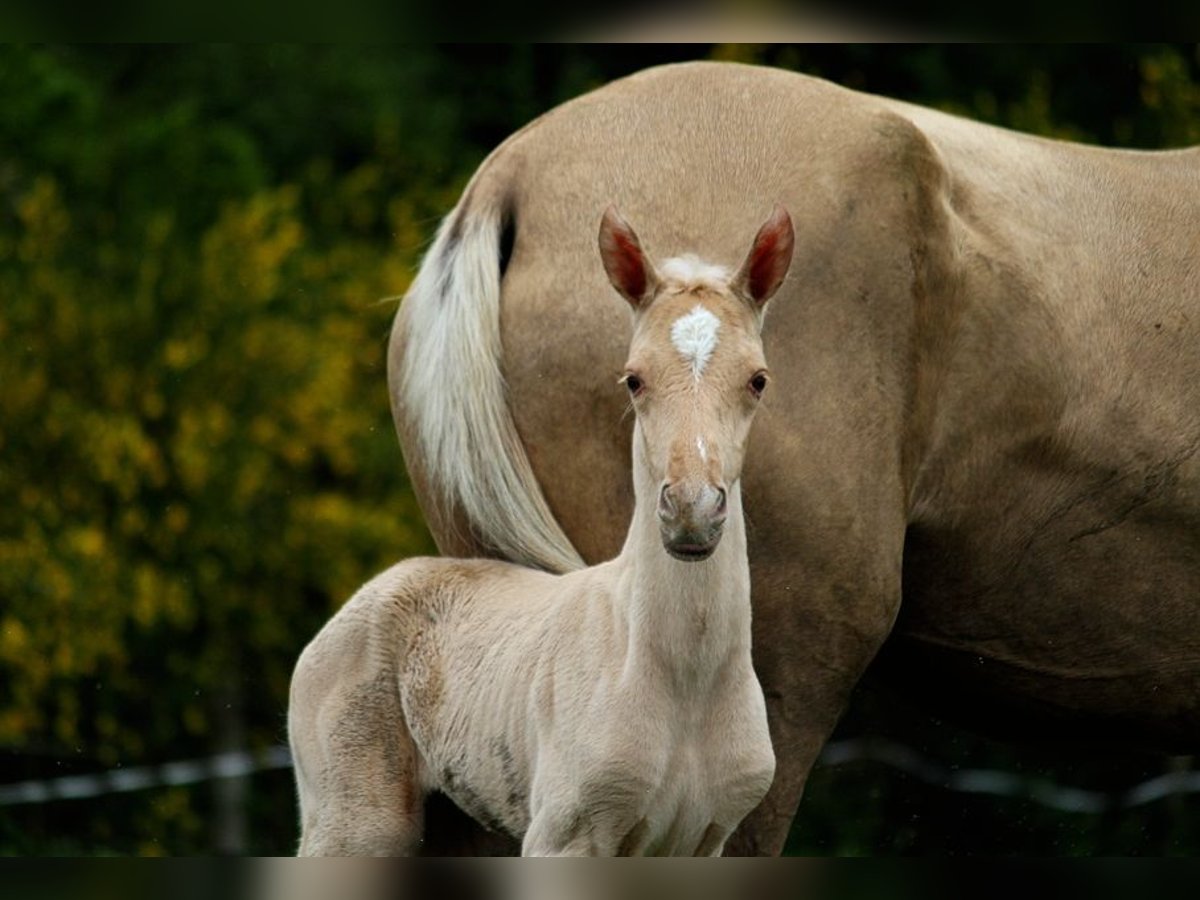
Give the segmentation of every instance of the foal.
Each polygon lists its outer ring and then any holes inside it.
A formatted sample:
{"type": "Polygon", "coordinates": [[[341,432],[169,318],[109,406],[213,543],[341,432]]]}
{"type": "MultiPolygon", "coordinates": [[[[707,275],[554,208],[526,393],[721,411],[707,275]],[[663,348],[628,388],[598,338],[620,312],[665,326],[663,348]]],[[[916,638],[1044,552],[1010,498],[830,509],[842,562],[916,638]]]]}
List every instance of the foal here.
{"type": "Polygon", "coordinates": [[[760,336],[763,310],[790,266],[794,232],[787,212],[778,206],[760,229],[742,267],[733,274],[690,257],[652,265],[630,226],[610,207],[600,225],[600,253],[611,283],[633,308],[634,332],[623,383],[636,413],[632,460],[637,505],[621,555],[608,563],[558,576],[493,560],[413,559],[372,579],[331,619],[301,655],[291,685],[289,728],[300,801],[303,854],[414,854],[422,841],[424,796],[438,790],[487,827],[523,837],[524,855],[720,855],[727,836],[766,793],[775,771],[762,694],[751,664],[749,571],[739,481],[749,429],[767,378],[760,336]]]}

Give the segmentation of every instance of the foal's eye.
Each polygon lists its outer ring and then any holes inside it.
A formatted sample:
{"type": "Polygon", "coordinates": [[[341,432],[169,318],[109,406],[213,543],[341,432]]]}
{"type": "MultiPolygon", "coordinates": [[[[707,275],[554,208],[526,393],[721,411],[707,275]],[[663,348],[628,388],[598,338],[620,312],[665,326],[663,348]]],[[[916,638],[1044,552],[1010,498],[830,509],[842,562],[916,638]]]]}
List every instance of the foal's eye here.
{"type": "Polygon", "coordinates": [[[644,388],[644,384],[640,378],[635,374],[629,373],[622,380],[631,396],[635,397],[641,394],[644,388]]]}
{"type": "Polygon", "coordinates": [[[749,389],[755,398],[760,398],[767,385],[767,377],[765,373],[759,372],[754,375],[750,380],[748,384],[749,389]]]}

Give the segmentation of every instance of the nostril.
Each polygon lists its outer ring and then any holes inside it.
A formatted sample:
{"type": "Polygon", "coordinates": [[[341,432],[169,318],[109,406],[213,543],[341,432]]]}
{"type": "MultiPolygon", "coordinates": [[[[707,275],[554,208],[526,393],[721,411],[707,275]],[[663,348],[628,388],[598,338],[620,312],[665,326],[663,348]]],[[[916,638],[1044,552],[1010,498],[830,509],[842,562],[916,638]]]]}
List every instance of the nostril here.
{"type": "Polygon", "coordinates": [[[718,496],[716,506],[716,514],[721,515],[725,514],[727,497],[726,491],[723,487],[718,489],[718,496]]]}
{"type": "Polygon", "coordinates": [[[675,508],[669,494],[669,485],[664,483],[660,490],[658,506],[658,514],[662,519],[667,520],[672,519],[675,515],[675,508]]]}

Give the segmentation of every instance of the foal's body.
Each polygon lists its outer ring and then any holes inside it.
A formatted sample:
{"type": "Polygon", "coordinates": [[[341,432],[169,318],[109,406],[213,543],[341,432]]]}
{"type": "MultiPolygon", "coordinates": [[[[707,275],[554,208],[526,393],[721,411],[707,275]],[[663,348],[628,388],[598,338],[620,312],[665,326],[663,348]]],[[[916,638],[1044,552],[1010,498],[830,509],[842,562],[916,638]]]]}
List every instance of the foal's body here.
{"type": "Polygon", "coordinates": [[[719,853],[726,837],[766,792],[774,769],[762,696],[749,659],[749,582],[715,585],[709,574],[744,549],[744,537],[728,533],[712,559],[698,564],[673,561],[658,547],[659,560],[641,559],[632,547],[611,563],[558,577],[494,560],[407,560],[367,583],[307,649],[293,691],[293,715],[324,726],[315,766],[298,765],[304,832],[301,854],[413,854],[420,840],[423,793],[438,789],[488,828],[521,836],[525,853],[702,855],[719,853]],[[646,577],[646,564],[681,587],[646,610],[627,586],[646,577]],[[335,671],[336,686],[326,692],[321,685],[335,671]]]}
{"type": "Polygon", "coordinates": [[[524,837],[523,852],[532,855],[718,855],[731,831],[768,791],[775,770],[763,696],[751,664],[749,567],[738,479],[753,412],[766,381],[760,343],[761,307],[776,289],[791,256],[791,220],[779,209],[763,228],[740,277],[714,281],[714,270],[683,264],[664,280],[645,260],[632,230],[611,212],[601,236],[602,255],[614,283],[635,308],[635,335],[625,380],[638,415],[633,442],[635,513],[621,554],[607,563],[560,576],[490,560],[418,559],[399,564],[371,581],[333,618],[302,654],[293,681],[289,717],[302,817],[302,855],[413,853],[421,842],[424,797],[438,790],[491,830],[524,837]]]}

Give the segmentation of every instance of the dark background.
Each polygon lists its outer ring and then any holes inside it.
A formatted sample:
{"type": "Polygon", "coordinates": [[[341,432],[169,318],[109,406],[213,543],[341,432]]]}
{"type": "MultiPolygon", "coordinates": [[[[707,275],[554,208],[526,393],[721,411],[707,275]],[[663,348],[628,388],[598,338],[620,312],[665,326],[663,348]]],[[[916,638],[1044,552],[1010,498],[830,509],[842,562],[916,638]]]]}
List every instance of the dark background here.
{"type": "MultiPolygon", "coordinates": [[[[383,356],[390,319],[435,226],[484,155],[516,127],[569,97],[654,63],[706,57],[768,63],[1031,132],[1115,146],[1157,148],[1200,143],[1200,57],[1192,44],[1103,47],[706,46],[32,47],[0,49],[0,853],[130,854],[289,853],[297,836],[290,771],[269,767],[255,774],[110,793],[103,781],[89,798],[16,802],[14,783],[140,768],[232,751],[258,753],[283,742],[288,677],[299,649],[359,583],[397,558],[432,549],[405,479],[388,412],[383,356]]],[[[856,759],[816,770],[788,849],[802,853],[1186,854],[1200,848],[1200,814],[1186,793],[1128,807],[1125,790],[1150,778],[1189,778],[1191,758],[1020,742],[963,730],[871,681],[861,690],[830,751],[856,759]]]]}

